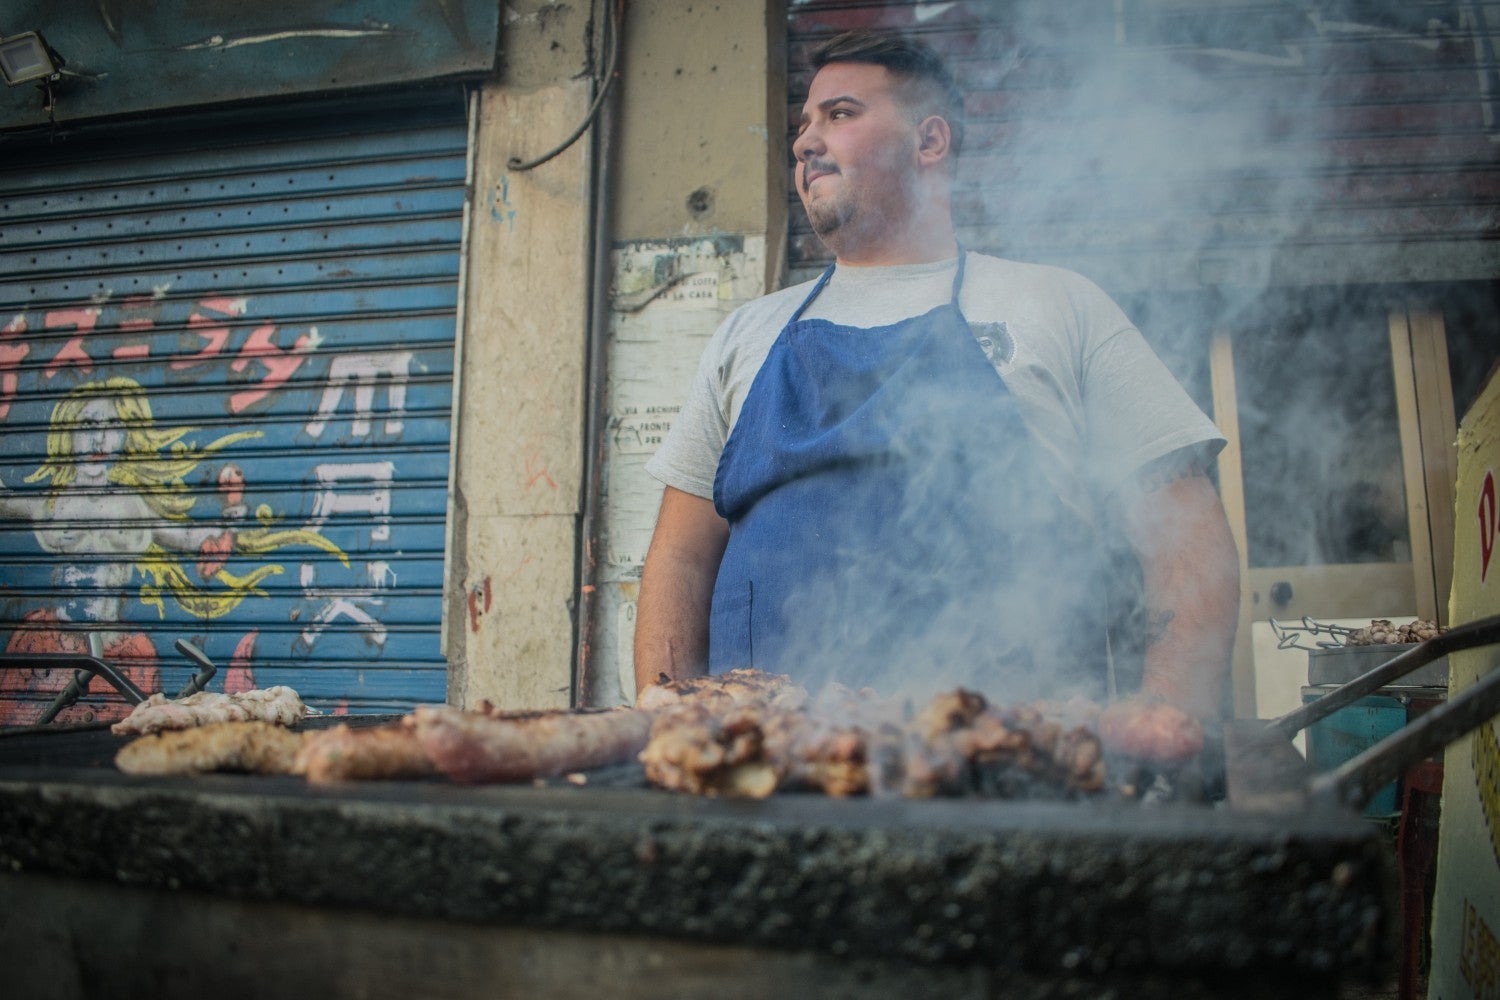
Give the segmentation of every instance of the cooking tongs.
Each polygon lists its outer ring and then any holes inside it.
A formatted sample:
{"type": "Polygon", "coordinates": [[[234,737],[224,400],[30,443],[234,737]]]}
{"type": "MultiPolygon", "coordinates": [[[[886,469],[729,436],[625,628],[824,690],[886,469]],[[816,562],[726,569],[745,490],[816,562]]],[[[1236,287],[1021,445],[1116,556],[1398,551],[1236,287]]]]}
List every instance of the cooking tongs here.
{"type": "MultiPolygon", "coordinates": [[[[76,703],[87,691],[94,676],[100,677],[113,687],[128,704],[135,706],[146,700],[147,695],[124,674],[103,659],[102,641],[96,632],[88,636],[90,654],[0,654],[0,669],[29,670],[74,668],[73,677],[32,726],[48,725],[60,712],[76,703]]],[[[179,639],[173,644],[177,650],[196,664],[198,669],[176,697],[180,699],[204,690],[218,669],[202,650],[192,643],[179,639]]]]}
{"type": "MultiPolygon", "coordinates": [[[[1494,669],[1457,695],[1417,718],[1392,735],[1335,768],[1313,777],[1304,790],[1315,801],[1362,809],[1372,796],[1413,766],[1500,713],[1500,669],[1494,669]]],[[[1500,643],[1500,614],[1454,627],[1444,633],[1408,649],[1383,664],[1267,724],[1259,731],[1265,741],[1287,745],[1296,733],[1410,673],[1453,652],[1500,643]]],[[[1240,746],[1239,754],[1251,749],[1240,746]]]]}

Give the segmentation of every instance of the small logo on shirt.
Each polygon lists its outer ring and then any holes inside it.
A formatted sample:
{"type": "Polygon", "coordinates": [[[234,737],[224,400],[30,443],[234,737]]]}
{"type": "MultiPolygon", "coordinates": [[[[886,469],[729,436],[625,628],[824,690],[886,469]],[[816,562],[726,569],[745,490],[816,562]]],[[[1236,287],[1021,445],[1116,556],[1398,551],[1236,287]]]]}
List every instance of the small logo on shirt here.
{"type": "Polygon", "coordinates": [[[1014,351],[1014,345],[1005,322],[997,323],[970,323],[970,330],[991,364],[998,367],[1011,361],[1014,351]]]}

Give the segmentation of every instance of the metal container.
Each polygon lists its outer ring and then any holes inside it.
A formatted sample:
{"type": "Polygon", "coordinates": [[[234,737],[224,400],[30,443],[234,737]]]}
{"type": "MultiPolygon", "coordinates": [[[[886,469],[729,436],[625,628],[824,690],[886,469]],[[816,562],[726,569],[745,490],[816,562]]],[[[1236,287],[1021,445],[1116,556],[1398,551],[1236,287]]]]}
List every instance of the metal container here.
{"type": "MultiPolygon", "coordinates": [[[[1388,686],[1310,725],[1306,730],[1308,762],[1316,772],[1328,771],[1343,764],[1401,729],[1423,712],[1446,699],[1446,687],[1422,687],[1388,686]]],[[[1364,808],[1364,816],[1371,818],[1392,818],[1400,813],[1398,783],[1393,781],[1372,795],[1364,808]]],[[[1335,685],[1324,684],[1302,688],[1303,705],[1310,704],[1329,694],[1335,685]]]]}
{"type": "MultiPolygon", "coordinates": [[[[1308,685],[1339,685],[1353,680],[1396,656],[1414,648],[1416,644],[1381,644],[1355,646],[1327,647],[1308,651],[1308,685]]],[[[1448,687],[1448,661],[1446,656],[1421,667],[1399,679],[1399,686],[1430,687],[1448,687]]]]}

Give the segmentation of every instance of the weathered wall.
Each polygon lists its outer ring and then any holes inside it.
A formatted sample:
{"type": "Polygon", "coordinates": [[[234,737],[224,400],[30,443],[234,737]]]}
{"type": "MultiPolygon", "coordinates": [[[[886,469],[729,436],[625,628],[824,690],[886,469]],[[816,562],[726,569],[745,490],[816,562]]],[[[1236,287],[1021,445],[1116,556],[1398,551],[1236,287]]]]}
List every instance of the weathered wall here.
{"type": "Polygon", "coordinates": [[[583,379],[587,323],[591,134],[546,164],[524,173],[506,168],[510,157],[531,158],[555,146],[583,119],[592,97],[591,37],[594,13],[589,3],[512,2],[503,6],[501,72],[478,93],[454,454],[444,632],[449,663],[449,701],[469,706],[484,698],[510,708],[562,706],[570,703],[577,524],[581,492],[583,379]]]}
{"type": "MultiPolygon", "coordinates": [[[[786,192],[784,35],[780,3],[769,0],[702,2],[695,0],[648,0],[630,5],[624,39],[621,123],[613,205],[612,237],[616,242],[722,234],[765,234],[771,217],[781,226],[786,192]]],[[[774,280],[780,265],[779,257],[768,262],[770,280],[774,280]]]]}
{"type": "Polygon", "coordinates": [[[786,189],[784,40],[781,3],[655,1],[630,5],[626,29],[619,151],[612,190],[609,365],[602,532],[595,610],[585,664],[592,700],[607,703],[634,698],[631,649],[638,582],[662,489],[643,469],[678,411],[707,338],[733,308],[777,285],[782,271],[786,189]]]}

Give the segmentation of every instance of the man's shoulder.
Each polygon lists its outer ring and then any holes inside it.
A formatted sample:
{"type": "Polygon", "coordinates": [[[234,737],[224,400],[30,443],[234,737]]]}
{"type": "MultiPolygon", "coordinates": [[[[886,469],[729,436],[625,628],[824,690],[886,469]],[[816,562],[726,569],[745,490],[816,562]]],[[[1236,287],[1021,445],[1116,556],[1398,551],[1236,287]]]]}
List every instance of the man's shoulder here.
{"type": "Polygon", "coordinates": [[[1096,287],[1091,280],[1077,272],[1061,266],[1012,260],[976,251],[969,251],[966,260],[966,268],[970,276],[1012,285],[1021,290],[1031,289],[1041,291],[1049,289],[1089,288],[1096,287]]]}
{"type": "Polygon", "coordinates": [[[739,332],[761,330],[771,326],[777,333],[810,293],[817,279],[813,279],[769,293],[744,303],[733,310],[725,320],[719,331],[721,336],[731,336],[739,332]]]}
{"type": "Polygon", "coordinates": [[[818,279],[814,278],[771,292],[747,302],[740,306],[732,313],[731,317],[742,313],[749,314],[784,311],[788,313],[794,312],[799,304],[808,297],[818,279]]]}
{"type": "Polygon", "coordinates": [[[967,261],[964,297],[979,316],[995,311],[1018,315],[1072,317],[1086,324],[1101,323],[1112,328],[1119,326],[1119,306],[1099,285],[1081,273],[1055,265],[1022,262],[971,252],[967,261]]]}

